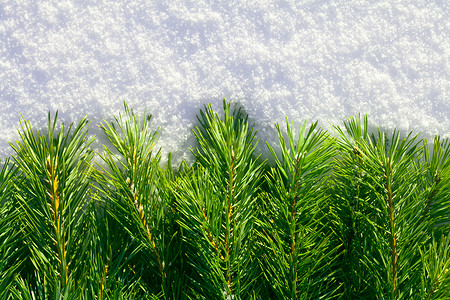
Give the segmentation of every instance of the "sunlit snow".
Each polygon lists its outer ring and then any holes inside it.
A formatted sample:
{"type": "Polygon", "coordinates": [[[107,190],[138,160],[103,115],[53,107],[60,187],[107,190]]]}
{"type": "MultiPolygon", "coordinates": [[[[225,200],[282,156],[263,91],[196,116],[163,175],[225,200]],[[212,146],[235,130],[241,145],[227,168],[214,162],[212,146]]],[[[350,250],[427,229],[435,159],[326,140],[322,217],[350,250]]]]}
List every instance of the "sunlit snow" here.
{"type": "Polygon", "coordinates": [[[36,128],[46,127],[48,111],[59,111],[60,119],[66,123],[79,120],[86,114],[91,121],[90,132],[101,139],[95,146],[99,149],[103,136],[96,124],[122,111],[124,99],[136,112],[143,113],[145,107],[153,116],[153,124],[162,130],[159,142],[164,154],[170,151],[178,159],[186,155],[193,140],[191,132],[196,123],[195,116],[204,105],[211,102],[216,110],[220,111],[223,98],[241,104],[255,123],[261,140],[276,141],[274,122],[284,122],[285,115],[298,124],[305,119],[318,121],[326,130],[359,113],[367,113],[372,124],[388,129],[395,127],[404,132],[412,130],[428,138],[438,133],[445,137],[450,137],[450,2],[445,0],[378,1],[374,0],[287,1],[136,1],[69,0],[47,1],[23,0],[0,0],[0,160],[13,153],[7,142],[16,140],[20,114],[29,119],[36,128]]]}

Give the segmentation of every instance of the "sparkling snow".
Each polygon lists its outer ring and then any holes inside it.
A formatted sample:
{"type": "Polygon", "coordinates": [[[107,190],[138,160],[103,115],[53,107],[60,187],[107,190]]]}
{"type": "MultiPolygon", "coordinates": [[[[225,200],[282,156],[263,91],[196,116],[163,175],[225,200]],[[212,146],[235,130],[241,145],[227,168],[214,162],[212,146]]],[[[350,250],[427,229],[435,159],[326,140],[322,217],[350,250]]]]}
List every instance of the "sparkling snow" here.
{"type": "Polygon", "coordinates": [[[396,127],[403,132],[412,130],[428,138],[438,134],[450,138],[450,2],[445,0],[376,1],[372,0],[286,1],[170,1],[148,1],[60,0],[56,1],[0,0],[0,160],[13,153],[7,141],[15,141],[21,113],[37,128],[46,128],[48,111],[59,111],[60,119],[66,123],[79,120],[86,114],[91,121],[90,132],[100,139],[94,146],[99,150],[104,138],[96,125],[104,118],[110,121],[113,114],[123,111],[124,99],[137,113],[143,113],[145,106],[153,116],[153,124],[161,126],[162,133],[159,142],[165,156],[170,150],[175,158],[188,157],[188,147],[194,141],[191,131],[196,124],[195,116],[204,105],[210,102],[220,112],[223,98],[241,104],[255,123],[262,141],[276,142],[274,122],[284,122],[285,115],[298,124],[306,118],[310,121],[319,120],[321,126],[327,129],[361,112],[368,114],[371,123],[389,130],[396,127]]]}

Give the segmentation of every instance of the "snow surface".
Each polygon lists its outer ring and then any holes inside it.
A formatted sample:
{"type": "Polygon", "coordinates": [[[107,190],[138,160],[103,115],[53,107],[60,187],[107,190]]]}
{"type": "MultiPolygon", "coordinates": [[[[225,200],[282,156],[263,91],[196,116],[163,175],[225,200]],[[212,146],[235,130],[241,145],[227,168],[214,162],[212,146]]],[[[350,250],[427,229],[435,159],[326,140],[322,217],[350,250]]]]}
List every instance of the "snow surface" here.
{"type": "Polygon", "coordinates": [[[59,118],[66,123],[79,120],[86,114],[91,121],[90,132],[101,139],[93,146],[100,150],[104,137],[96,125],[104,118],[111,121],[112,115],[122,111],[124,99],[137,113],[143,113],[145,106],[153,116],[153,124],[161,126],[162,133],[159,142],[164,154],[170,151],[178,161],[189,153],[188,148],[193,142],[191,131],[196,124],[195,116],[204,105],[210,102],[220,112],[223,98],[241,104],[255,123],[262,141],[276,142],[274,122],[284,123],[285,115],[298,124],[305,119],[316,121],[326,130],[359,113],[367,113],[372,124],[388,129],[396,127],[403,132],[412,130],[428,138],[438,133],[445,137],[450,137],[450,0],[365,1],[361,0],[299,1],[295,0],[215,1],[195,0],[191,1],[83,0],[0,0],[0,160],[13,153],[7,142],[18,139],[19,116],[23,114],[37,128],[46,128],[48,111],[59,111],[59,118]]]}

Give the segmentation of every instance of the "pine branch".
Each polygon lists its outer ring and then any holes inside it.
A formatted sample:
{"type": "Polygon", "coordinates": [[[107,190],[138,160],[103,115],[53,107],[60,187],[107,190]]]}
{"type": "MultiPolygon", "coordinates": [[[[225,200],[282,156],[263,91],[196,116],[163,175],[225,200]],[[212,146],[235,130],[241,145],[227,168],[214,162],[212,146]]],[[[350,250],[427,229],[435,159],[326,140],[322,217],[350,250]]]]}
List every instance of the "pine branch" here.
{"type": "Polygon", "coordinates": [[[28,257],[34,266],[27,266],[25,276],[34,279],[30,282],[32,290],[43,283],[46,291],[45,298],[58,292],[55,288],[60,282],[60,288],[64,293],[75,294],[80,293],[79,288],[72,285],[74,281],[80,286],[86,282],[82,275],[88,270],[82,265],[76,262],[84,256],[81,250],[84,244],[89,242],[84,236],[84,230],[83,225],[88,215],[83,209],[87,205],[90,186],[90,164],[94,154],[88,148],[93,139],[87,141],[87,122],[84,117],[75,128],[71,123],[66,133],[62,125],[60,132],[56,133],[57,113],[52,123],[51,117],[49,112],[48,121],[48,130],[46,134],[39,132],[35,135],[28,120],[21,120],[22,132],[18,131],[22,140],[15,145],[10,144],[16,152],[15,163],[19,180],[15,184],[15,200],[22,210],[20,221],[24,240],[28,247],[28,257]]]}

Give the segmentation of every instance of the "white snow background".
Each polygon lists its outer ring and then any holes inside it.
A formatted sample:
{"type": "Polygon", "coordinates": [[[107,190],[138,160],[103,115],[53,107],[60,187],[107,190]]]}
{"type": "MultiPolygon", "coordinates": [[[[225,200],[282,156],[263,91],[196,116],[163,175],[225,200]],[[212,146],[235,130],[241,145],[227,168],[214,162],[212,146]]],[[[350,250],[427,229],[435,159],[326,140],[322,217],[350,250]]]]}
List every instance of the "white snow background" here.
{"type": "Polygon", "coordinates": [[[170,151],[177,162],[183,157],[189,157],[188,146],[194,142],[192,133],[199,110],[210,101],[217,112],[221,112],[223,98],[243,106],[259,133],[260,142],[277,143],[274,123],[279,121],[284,129],[285,115],[298,125],[305,119],[318,122],[326,130],[359,113],[368,114],[370,123],[391,130],[395,127],[402,132],[412,131],[430,139],[436,134],[450,138],[450,0],[390,0],[256,1],[172,1],[40,0],[0,0],[0,157],[2,161],[13,152],[8,142],[18,140],[19,115],[29,119],[36,129],[46,128],[48,112],[59,110],[59,119],[67,125],[72,121],[78,122],[85,114],[91,122],[90,132],[99,138],[93,147],[99,151],[105,139],[97,125],[104,118],[110,121],[113,115],[123,111],[123,100],[140,115],[146,106],[155,126],[161,126],[160,145],[164,156],[170,151]]]}

